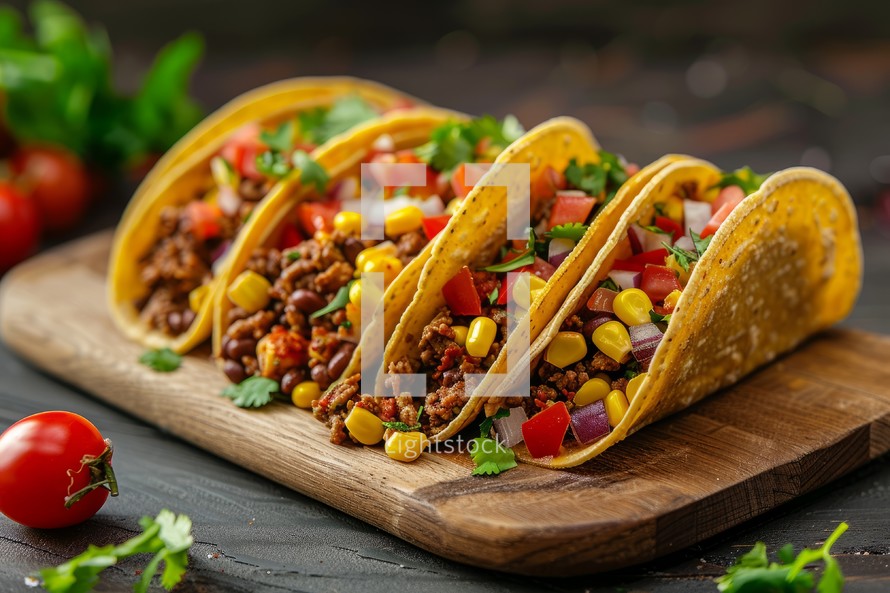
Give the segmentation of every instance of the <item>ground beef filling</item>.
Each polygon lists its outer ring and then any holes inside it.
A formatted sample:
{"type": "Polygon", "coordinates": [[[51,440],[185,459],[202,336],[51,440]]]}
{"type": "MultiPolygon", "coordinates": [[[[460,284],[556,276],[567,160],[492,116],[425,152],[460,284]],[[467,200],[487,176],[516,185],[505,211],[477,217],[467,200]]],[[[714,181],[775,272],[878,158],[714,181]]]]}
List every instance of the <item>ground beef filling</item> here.
{"type": "MultiPolygon", "coordinates": [[[[271,284],[269,304],[261,311],[252,314],[235,307],[228,314],[228,326],[223,342],[224,371],[231,381],[239,382],[250,376],[261,375],[279,381],[282,393],[289,395],[298,383],[308,380],[316,381],[323,391],[340,377],[352,357],[358,338],[357,324],[348,318],[347,309],[342,308],[314,319],[310,316],[331,302],[340,290],[356,276],[355,260],[359,253],[377,242],[363,241],[335,230],[329,234],[320,234],[284,251],[267,248],[256,249],[246,267],[265,277],[271,284]]],[[[398,237],[388,237],[397,247],[397,257],[407,263],[425,247],[427,240],[420,241],[413,231],[398,237]]]]}

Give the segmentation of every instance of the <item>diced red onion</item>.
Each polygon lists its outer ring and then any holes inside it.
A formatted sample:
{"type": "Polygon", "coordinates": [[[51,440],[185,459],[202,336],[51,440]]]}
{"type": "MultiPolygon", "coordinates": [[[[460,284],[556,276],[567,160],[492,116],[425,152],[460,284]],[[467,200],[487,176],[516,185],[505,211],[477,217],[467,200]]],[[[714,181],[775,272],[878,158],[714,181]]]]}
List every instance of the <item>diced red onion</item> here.
{"type": "Polygon", "coordinates": [[[711,208],[711,203],[686,199],[684,201],[684,219],[685,225],[684,232],[688,235],[690,231],[700,234],[712,217],[711,208]]]}
{"type": "Polygon", "coordinates": [[[654,356],[658,346],[661,342],[663,335],[657,326],[653,322],[640,325],[630,326],[628,330],[630,336],[633,349],[633,354],[637,361],[641,364],[643,371],[648,371],[649,365],[654,356]]]}
{"type": "Polygon", "coordinates": [[[218,187],[217,204],[224,215],[230,217],[234,217],[239,211],[242,205],[242,201],[235,188],[228,185],[223,185],[218,187]]]}
{"type": "Polygon", "coordinates": [[[571,428],[576,440],[582,444],[587,444],[597,440],[608,434],[610,430],[608,418],[603,400],[599,400],[590,404],[575,409],[571,414],[571,428]]]}
{"type": "Polygon", "coordinates": [[[555,238],[550,241],[548,249],[548,260],[551,265],[557,267],[566,259],[573,249],[576,243],[570,239],[564,238],[555,238]]]}
{"type": "Polygon", "coordinates": [[[592,318],[585,321],[582,327],[582,333],[585,337],[589,338],[598,327],[609,321],[614,320],[614,315],[607,313],[601,313],[592,318]]]}
{"type": "MultiPolygon", "coordinates": [[[[635,237],[637,246],[639,246],[640,251],[634,253],[646,252],[658,249],[663,248],[662,243],[670,240],[669,236],[662,233],[657,233],[644,228],[634,223],[629,230],[629,235],[635,237]]],[[[631,242],[634,246],[634,241],[632,238],[631,242]]]]}
{"type": "Polygon", "coordinates": [[[597,288],[587,302],[587,307],[590,311],[610,314],[614,312],[613,306],[613,302],[618,293],[606,288],[597,288]]]}
{"type": "Polygon", "coordinates": [[[629,288],[640,288],[642,273],[622,270],[614,270],[610,272],[608,277],[613,280],[618,287],[623,290],[629,288]]]}
{"type": "Polygon", "coordinates": [[[687,235],[684,235],[675,242],[673,246],[682,249],[689,251],[693,251],[695,248],[694,244],[691,238],[687,235]]]}
{"type": "Polygon", "coordinates": [[[528,420],[526,413],[522,407],[516,407],[509,410],[509,416],[495,419],[493,424],[498,442],[506,447],[512,447],[523,441],[521,425],[528,420]]]}

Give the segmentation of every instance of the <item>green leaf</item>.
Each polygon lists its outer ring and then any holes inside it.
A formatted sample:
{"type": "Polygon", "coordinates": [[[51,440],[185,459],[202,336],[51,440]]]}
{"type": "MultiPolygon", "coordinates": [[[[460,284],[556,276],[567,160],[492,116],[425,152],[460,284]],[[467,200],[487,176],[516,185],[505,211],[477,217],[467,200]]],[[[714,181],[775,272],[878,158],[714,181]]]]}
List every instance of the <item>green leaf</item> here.
{"type": "Polygon", "coordinates": [[[236,406],[244,408],[257,408],[269,404],[274,398],[274,394],[280,390],[278,383],[274,380],[258,376],[254,376],[246,379],[239,384],[226,387],[220,395],[230,398],[236,406]]]}
{"type": "Polygon", "coordinates": [[[307,153],[301,150],[296,150],[292,157],[292,162],[295,167],[300,170],[300,180],[303,186],[307,187],[314,184],[319,193],[323,193],[326,189],[330,178],[324,168],[320,165],[307,153]]]}
{"type": "Polygon", "coordinates": [[[480,425],[480,435],[484,438],[490,438],[490,434],[493,426],[493,422],[495,419],[507,417],[511,414],[509,409],[500,409],[493,415],[485,418],[480,425]]]}
{"type": "Polygon", "coordinates": [[[669,323],[671,319],[672,314],[661,315],[657,313],[652,309],[649,313],[651,319],[653,323],[669,323]]]}
{"type": "Polygon", "coordinates": [[[512,468],[517,467],[513,450],[502,446],[494,439],[484,437],[476,438],[471,441],[470,453],[476,467],[473,471],[471,475],[495,475],[512,468]]]}
{"type": "Polygon", "coordinates": [[[678,264],[682,267],[684,271],[689,271],[691,264],[697,262],[699,259],[699,254],[675,247],[663,241],[662,245],[667,249],[669,253],[673,255],[678,264]]]}
{"type": "Polygon", "coordinates": [[[349,301],[349,291],[355,280],[352,280],[346,285],[340,288],[331,301],[324,307],[316,311],[310,315],[310,319],[315,319],[338,310],[346,306],[349,301]]]}
{"type": "Polygon", "coordinates": [[[617,292],[621,292],[618,286],[611,278],[607,278],[599,284],[598,288],[605,288],[617,292]]]}
{"type": "Polygon", "coordinates": [[[641,227],[653,233],[667,235],[672,235],[672,232],[664,230],[657,226],[653,225],[641,227]]]}
{"type": "Polygon", "coordinates": [[[746,195],[750,195],[758,190],[769,174],[761,175],[757,174],[747,166],[732,172],[726,172],[722,173],[721,178],[713,187],[723,188],[735,185],[740,187],[746,195]]]}
{"type": "Polygon", "coordinates": [[[292,169],[291,165],[282,153],[275,150],[270,151],[266,151],[256,156],[256,167],[259,172],[270,177],[279,178],[286,176],[292,169]]]}
{"type": "Polygon", "coordinates": [[[321,125],[314,130],[313,142],[320,144],[336,136],[343,133],[360,124],[375,118],[379,115],[373,107],[358,95],[351,95],[336,101],[326,115],[321,125]]]}
{"type": "Polygon", "coordinates": [[[301,253],[298,251],[291,251],[287,253],[286,253],[285,257],[288,262],[298,261],[301,257],[301,253]]]}
{"type": "Polygon", "coordinates": [[[499,296],[499,286],[495,286],[494,290],[489,294],[488,299],[490,305],[494,305],[497,301],[499,296]]]}
{"type": "Polygon", "coordinates": [[[408,432],[420,430],[422,425],[421,426],[420,418],[423,412],[424,406],[421,405],[416,415],[417,421],[414,425],[409,425],[401,421],[383,422],[383,426],[387,428],[402,432],[408,432]]]}
{"type": "Polygon", "coordinates": [[[690,230],[690,234],[694,245],[699,257],[703,256],[705,252],[709,246],[714,235],[710,235],[703,239],[700,236],[700,235],[690,230]]]}
{"type": "Polygon", "coordinates": [[[594,197],[602,193],[605,188],[607,178],[605,170],[593,163],[589,163],[583,166],[579,165],[576,159],[571,159],[564,173],[567,181],[573,187],[583,191],[594,197]]]}
{"type": "Polygon", "coordinates": [[[294,140],[294,125],[292,121],[288,121],[280,124],[274,132],[263,130],[260,134],[260,140],[271,149],[283,153],[289,152],[293,148],[294,140]]]}
{"type": "Polygon", "coordinates": [[[443,125],[433,131],[429,142],[415,149],[417,156],[436,170],[442,172],[451,171],[459,165],[473,160],[475,145],[466,137],[464,124],[452,122],[443,125]]]}
{"type": "Polygon", "coordinates": [[[524,266],[533,264],[535,260],[535,254],[534,250],[527,250],[521,255],[507,262],[496,264],[483,268],[484,271],[495,272],[507,272],[512,271],[524,266]]]}
{"type": "Polygon", "coordinates": [[[138,360],[142,364],[158,372],[172,372],[177,370],[182,364],[182,356],[177,354],[169,348],[161,348],[163,349],[149,350],[142,354],[138,360]]]}
{"type": "Polygon", "coordinates": [[[547,233],[550,238],[562,238],[571,240],[576,242],[579,242],[589,228],[589,226],[579,222],[573,222],[555,226],[547,233]]]}

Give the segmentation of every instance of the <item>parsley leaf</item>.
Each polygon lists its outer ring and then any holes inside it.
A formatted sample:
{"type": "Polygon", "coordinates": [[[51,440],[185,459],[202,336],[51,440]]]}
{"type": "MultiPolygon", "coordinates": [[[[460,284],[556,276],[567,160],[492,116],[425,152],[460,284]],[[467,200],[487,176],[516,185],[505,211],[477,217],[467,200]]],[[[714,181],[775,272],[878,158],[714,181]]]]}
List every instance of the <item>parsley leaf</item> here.
{"type": "Polygon", "coordinates": [[[603,281],[599,284],[598,288],[605,288],[617,292],[621,292],[618,286],[611,278],[607,278],[607,279],[603,281]]]}
{"type": "Polygon", "coordinates": [[[173,372],[180,368],[182,361],[182,357],[167,347],[162,349],[150,350],[144,353],[139,357],[138,361],[142,364],[158,372],[173,372]]]}
{"type": "Polygon", "coordinates": [[[329,181],[329,177],[325,169],[314,160],[304,151],[298,150],[293,153],[292,160],[294,167],[300,170],[300,180],[303,186],[315,185],[318,192],[324,192],[329,181]]]}
{"type": "Polygon", "coordinates": [[[476,467],[473,471],[471,475],[495,475],[512,468],[517,467],[514,451],[499,444],[495,439],[484,437],[476,438],[471,441],[470,452],[471,456],[476,467]]]}
{"type": "Polygon", "coordinates": [[[560,238],[569,239],[576,242],[580,241],[583,236],[589,228],[588,226],[579,222],[571,222],[553,227],[548,233],[550,238],[560,238]]]}
{"type": "Polygon", "coordinates": [[[267,146],[274,151],[285,153],[290,151],[293,147],[294,139],[294,125],[292,121],[288,121],[279,125],[277,129],[273,132],[263,130],[260,134],[260,140],[267,146]]]}
{"type": "Polygon", "coordinates": [[[316,311],[310,315],[310,319],[316,319],[326,314],[333,312],[346,306],[349,301],[349,291],[355,280],[352,280],[346,285],[340,288],[331,301],[324,307],[316,311]]]}
{"type": "Polygon", "coordinates": [[[281,178],[288,174],[292,169],[292,167],[283,154],[275,149],[270,151],[266,151],[256,156],[256,167],[259,172],[270,177],[281,178]]]}
{"type": "Polygon", "coordinates": [[[768,174],[764,175],[758,175],[747,166],[733,172],[723,173],[720,180],[713,187],[723,188],[734,185],[740,187],[747,196],[757,191],[768,176],[768,174]]]}
{"type": "Polygon", "coordinates": [[[194,541],[191,534],[192,522],[186,515],[177,515],[164,508],[155,519],[145,516],[139,522],[144,532],[118,545],[110,545],[99,547],[91,545],[83,553],[56,567],[41,569],[39,573],[44,588],[51,593],[82,593],[92,589],[99,583],[99,574],[106,568],[114,565],[120,560],[139,554],[153,554],[153,557],[142,573],[134,588],[137,593],[146,593],[161,563],[165,565],[161,577],[161,584],[168,591],[180,582],[186,570],[188,559],[188,551],[194,541]]]}
{"type": "Polygon", "coordinates": [[[830,549],[849,526],[842,522],[819,549],[813,550],[805,548],[795,558],[793,548],[789,543],[778,552],[780,563],[769,562],[765,544],[758,541],[751,550],[742,556],[728,569],[726,574],[715,579],[719,591],[726,593],[739,593],[759,591],[769,591],[797,593],[805,593],[813,590],[814,580],[813,574],[804,569],[806,565],[822,560],[825,566],[817,588],[820,593],[841,593],[843,589],[843,576],[836,560],[830,554],[830,549]]]}
{"type": "Polygon", "coordinates": [[[653,310],[650,310],[649,314],[651,319],[653,323],[669,323],[673,314],[660,315],[653,310]]]}
{"type": "Polygon", "coordinates": [[[690,231],[691,238],[700,258],[709,246],[714,235],[710,235],[704,239],[698,234],[693,231],[690,231]]]}
{"type": "Polygon", "coordinates": [[[279,391],[279,386],[277,382],[268,378],[257,376],[253,376],[248,378],[236,385],[227,386],[220,395],[230,398],[236,406],[244,408],[258,408],[268,404],[273,400],[275,393],[279,391]]]}
{"type": "Polygon", "coordinates": [[[661,244],[667,249],[669,253],[673,255],[678,264],[682,267],[684,271],[689,271],[691,264],[697,262],[700,257],[698,253],[685,250],[681,248],[676,247],[664,242],[661,244]]]}
{"type": "Polygon", "coordinates": [[[482,438],[489,438],[493,426],[493,422],[495,419],[507,417],[511,414],[509,409],[500,409],[493,415],[485,418],[480,425],[480,433],[482,438]]]}
{"type": "Polygon", "coordinates": [[[420,430],[421,426],[420,418],[423,412],[424,406],[421,404],[416,416],[417,420],[414,425],[409,425],[401,421],[383,422],[383,426],[387,428],[402,432],[408,432],[420,430]]]}

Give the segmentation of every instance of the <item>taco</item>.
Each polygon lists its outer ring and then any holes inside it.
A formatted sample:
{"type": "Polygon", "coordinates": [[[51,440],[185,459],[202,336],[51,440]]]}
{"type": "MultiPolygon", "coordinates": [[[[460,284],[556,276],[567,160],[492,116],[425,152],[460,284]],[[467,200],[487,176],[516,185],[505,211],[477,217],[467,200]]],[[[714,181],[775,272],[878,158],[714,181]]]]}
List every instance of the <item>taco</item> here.
{"type": "MultiPolygon", "coordinates": [[[[496,437],[523,461],[553,468],[567,468],[583,463],[644,426],[680,410],[736,381],[849,314],[861,285],[862,259],[855,212],[850,196],[833,177],[813,169],[797,168],[776,173],[765,180],[746,169],[727,174],[702,161],[683,161],[662,170],[625,213],[615,231],[532,347],[532,391],[525,397],[488,399],[487,411],[503,417],[494,421],[496,437]]],[[[510,380],[504,382],[497,395],[511,394],[510,380]]]]}
{"type": "Polygon", "coordinates": [[[418,291],[387,344],[384,358],[391,377],[385,386],[379,378],[374,394],[361,394],[357,376],[352,376],[333,388],[314,406],[332,426],[332,441],[341,442],[348,437],[369,444],[349,430],[348,416],[355,406],[370,410],[386,423],[395,419],[408,426],[418,426],[433,440],[443,440],[455,434],[478,414],[485,400],[466,389],[465,374],[506,373],[507,363],[503,347],[508,335],[508,301],[513,300],[529,323],[523,333],[528,345],[554,315],[636,195],[661,167],[684,157],[669,156],[641,170],[600,149],[587,127],[572,118],[558,118],[538,126],[502,153],[495,164],[530,164],[529,240],[507,241],[507,191],[492,177],[500,174],[492,170],[483,177],[433,248],[420,277],[418,291]],[[426,374],[428,393],[422,402],[400,391],[398,373],[426,374]],[[530,272],[523,287],[508,282],[508,272],[530,272]],[[422,403],[424,413],[416,416],[422,403]]]}
{"type": "Polygon", "coordinates": [[[242,95],[205,120],[164,156],[136,191],[115,234],[110,260],[109,303],[114,321],[130,337],[150,347],[169,347],[181,353],[189,350],[211,335],[210,296],[214,288],[214,278],[226,264],[226,254],[255,207],[266,197],[285,189],[281,179],[296,164],[311,162],[309,155],[320,145],[358,125],[391,110],[412,105],[413,99],[386,87],[361,80],[336,78],[283,81],[242,95]]]}
{"type": "Polygon", "coordinates": [[[452,112],[420,108],[387,116],[363,126],[317,155],[317,163],[328,171],[327,190],[319,196],[303,189],[278,196],[260,207],[234,248],[233,261],[222,277],[214,314],[214,354],[230,381],[238,383],[257,377],[276,382],[276,390],[306,407],[360,359],[361,313],[361,271],[382,271],[386,280],[384,325],[379,331],[389,335],[416,292],[418,279],[436,238],[471,189],[464,184],[463,165],[470,162],[490,162],[523,131],[514,117],[500,122],[488,116],[472,120],[452,112]],[[383,189],[384,211],[376,222],[384,228],[384,240],[362,240],[362,217],[358,211],[361,165],[366,164],[383,189]],[[374,164],[405,163],[420,166],[425,173],[426,186],[399,187],[385,170],[374,164]]]}

